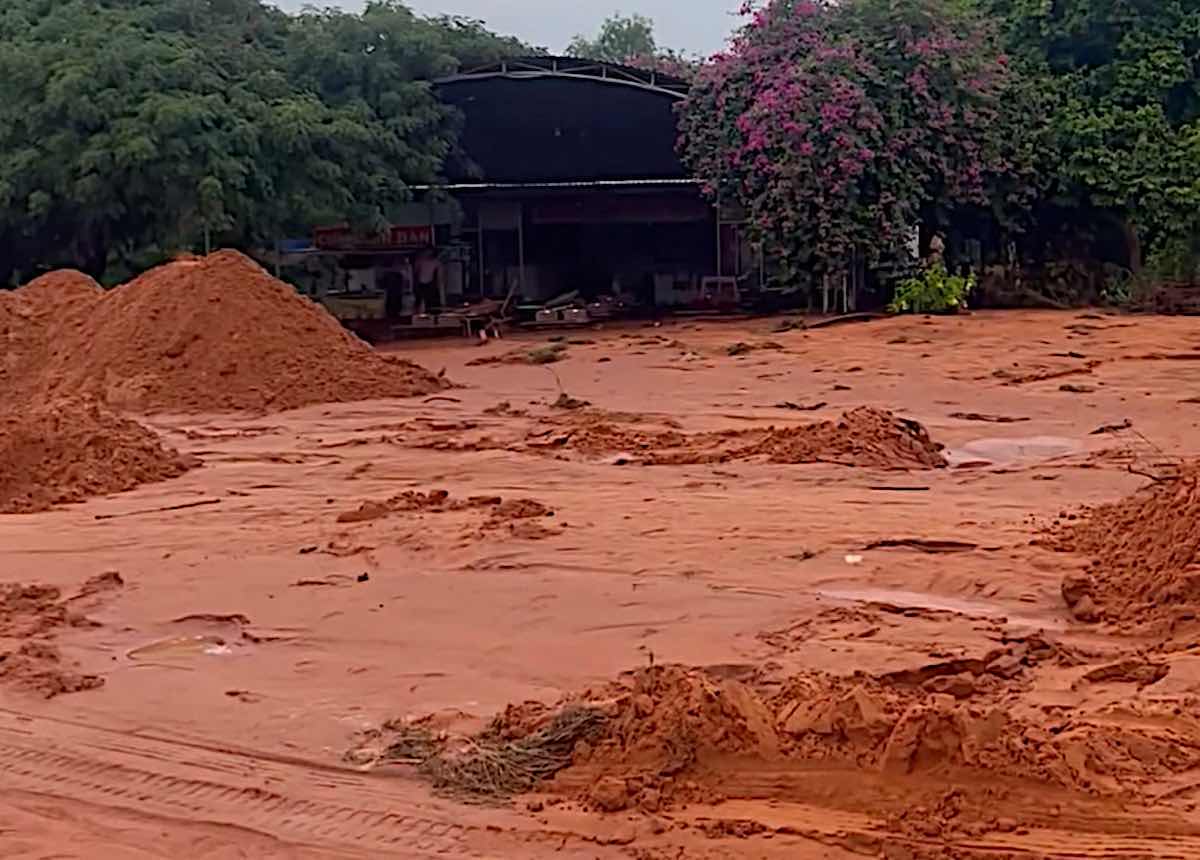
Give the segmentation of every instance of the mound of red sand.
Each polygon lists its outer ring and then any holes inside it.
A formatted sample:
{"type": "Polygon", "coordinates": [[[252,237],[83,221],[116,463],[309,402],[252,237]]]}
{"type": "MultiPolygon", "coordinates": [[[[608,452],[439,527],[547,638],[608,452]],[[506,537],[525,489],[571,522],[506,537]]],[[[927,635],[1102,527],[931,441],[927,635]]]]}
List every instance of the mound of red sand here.
{"type": "Polygon", "coordinates": [[[42,376],[50,340],[62,328],[70,328],[71,321],[83,314],[104,295],[102,288],[89,276],[73,270],[64,270],[43,275],[15,291],[0,290],[0,348],[3,357],[0,361],[0,391],[4,392],[4,401],[0,403],[0,409],[13,405],[33,392],[42,376]]]}
{"type": "Polygon", "coordinates": [[[0,513],[27,513],[48,510],[60,504],[80,501],[89,497],[124,491],[146,483],[179,476],[196,463],[164,445],[154,432],[131,420],[125,419],[84,398],[45,405],[20,407],[0,413],[0,513]]]}
{"type": "Polygon", "coordinates": [[[655,430],[621,426],[586,411],[555,420],[556,426],[565,428],[552,436],[536,429],[530,434],[529,450],[553,453],[566,448],[591,456],[618,453],[627,454],[631,460],[654,465],[688,465],[743,461],[763,461],[780,464],[832,463],[863,468],[892,469],[933,469],[947,466],[941,445],[934,442],[921,424],[873,407],[860,407],[844,413],[838,420],[782,427],[687,434],[676,430],[655,430]]]}
{"type": "Polygon", "coordinates": [[[1093,559],[1085,576],[1070,575],[1064,583],[1063,596],[1078,619],[1086,621],[1194,617],[1200,610],[1200,466],[1192,464],[1177,478],[1157,483],[1118,502],[1089,510],[1081,519],[1070,520],[1053,529],[1048,544],[1054,549],[1088,555],[1093,559]]]}
{"type": "Polygon", "coordinates": [[[98,298],[82,295],[75,285],[68,290],[78,301],[55,316],[45,358],[42,386],[50,395],[91,393],[112,406],[142,412],[192,412],[238,410],[283,410],[318,403],[420,395],[445,388],[445,382],[415,364],[383,356],[345,330],[331,315],[237,251],[220,251],[205,258],[179,260],[154,269],[98,298]]]}
{"type": "Polygon", "coordinates": [[[941,468],[947,465],[941,445],[933,442],[925,428],[916,421],[899,418],[889,411],[871,407],[860,407],[843,414],[837,421],[827,421],[805,426],[769,430],[761,440],[737,451],[738,458],[765,455],[770,463],[793,464],[813,462],[832,462],[868,468],[892,469],[901,468],[941,468]]]}
{"type": "MultiPolygon", "coordinates": [[[[551,780],[534,786],[542,791],[579,800],[592,809],[611,813],[634,807],[652,813],[669,806],[734,798],[777,800],[898,815],[949,790],[974,799],[971,818],[988,830],[998,791],[1003,797],[1020,781],[1036,792],[1047,786],[1098,795],[1133,795],[1142,787],[1200,766],[1200,733],[1191,719],[1167,716],[1176,704],[1146,705],[1139,718],[1115,723],[1107,713],[1076,710],[1064,715],[1058,731],[1049,731],[1037,710],[1016,710],[1003,682],[992,693],[980,688],[963,699],[885,678],[807,673],[778,681],[667,664],[641,669],[548,707],[534,702],[510,706],[476,737],[496,752],[496,759],[536,741],[566,715],[586,711],[597,716],[576,736],[551,780]]],[[[388,760],[391,749],[407,754],[421,724],[401,721],[364,734],[362,743],[347,755],[361,764],[388,760]]],[[[475,748],[427,725],[424,739],[435,749],[446,744],[450,755],[475,748]]]]}
{"type": "Polygon", "coordinates": [[[413,363],[387,358],[344,330],[328,313],[236,251],[222,251],[205,258],[181,259],[148,272],[130,283],[106,293],[90,277],[75,271],[51,272],[12,292],[0,292],[0,392],[0,512],[34,511],[179,475],[190,465],[145,428],[107,410],[143,412],[198,412],[240,410],[283,410],[317,403],[419,395],[442,389],[447,383],[413,363]]]}
{"type": "Polygon", "coordinates": [[[24,285],[18,293],[33,301],[41,312],[52,312],[68,304],[100,298],[104,293],[103,289],[91,276],[76,270],[64,269],[47,273],[38,277],[24,285]]]}

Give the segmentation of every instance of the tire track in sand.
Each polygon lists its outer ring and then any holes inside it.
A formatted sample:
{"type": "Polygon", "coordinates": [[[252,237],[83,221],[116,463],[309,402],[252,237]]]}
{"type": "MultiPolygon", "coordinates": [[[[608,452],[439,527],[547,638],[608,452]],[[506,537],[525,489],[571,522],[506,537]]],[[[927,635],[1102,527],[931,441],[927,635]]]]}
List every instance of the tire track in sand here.
{"type": "Polygon", "coordinates": [[[67,722],[0,712],[0,790],[10,788],[180,819],[232,825],[265,833],[290,842],[407,857],[478,857],[469,840],[481,830],[395,796],[383,781],[333,767],[305,766],[299,762],[87,727],[67,722]]]}

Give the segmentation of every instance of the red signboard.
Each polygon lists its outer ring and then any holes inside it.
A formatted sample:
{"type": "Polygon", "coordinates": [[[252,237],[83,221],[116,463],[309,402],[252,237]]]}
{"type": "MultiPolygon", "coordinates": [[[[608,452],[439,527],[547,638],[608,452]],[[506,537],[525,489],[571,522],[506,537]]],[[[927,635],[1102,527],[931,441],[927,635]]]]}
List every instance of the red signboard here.
{"type": "Polygon", "coordinates": [[[318,228],[314,231],[314,243],[317,248],[323,250],[362,251],[371,250],[410,249],[430,247],[434,245],[434,231],[432,225],[391,225],[385,231],[373,235],[355,233],[347,224],[338,226],[318,228]]]}

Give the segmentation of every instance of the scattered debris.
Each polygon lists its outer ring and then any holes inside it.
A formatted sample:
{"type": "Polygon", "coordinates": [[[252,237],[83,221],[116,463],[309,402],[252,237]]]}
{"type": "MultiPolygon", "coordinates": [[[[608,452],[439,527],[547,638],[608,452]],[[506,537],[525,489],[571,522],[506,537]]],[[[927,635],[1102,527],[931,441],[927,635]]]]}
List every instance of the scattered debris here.
{"type": "Polygon", "coordinates": [[[1170,664],[1163,662],[1157,662],[1140,658],[1130,658],[1091,670],[1082,676],[1083,681],[1094,684],[1109,683],[1133,683],[1141,687],[1151,686],[1165,678],[1170,672],[1170,664]]]}
{"type": "Polygon", "coordinates": [[[352,763],[368,766],[385,763],[403,763],[417,766],[420,773],[430,779],[436,789],[452,796],[500,799],[528,791],[571,764],[577,746],[597,736],[606,719],[602,709],[590,707],[567,707],[549,717],[543,725],[518,737],[506,736],[504,714],[479,736],[454,738],[437,734],[420,724],[388,723],[383,732],[367,737],[367,746],[361,745],[346,755],[352,763]],[[389,735],[387,746],[375,753],[368,744],[383,737],[385,732],[389,735]]]}
{"type": "Polygon", "coordinates": [[[754,459],[777,464],[831,463],[845,466],[887,469],[943,469],[947,464],[941,445],[932,440],[921,423],[905,419],[884,410],[862,407],[845,412],[840,418],[801,425],[742,430],[715,431],[686,434],[673,429],[664,431],[622,427],[593,414],[582,414],[578,423],[557,422],[551,427],[531,430],[524,449],[559,456],[567,449],[597,458],[618,454],[629,462],[656,465],[714,464],[754,459]]]}
{"type": "Polygon", "coordinates": [[[776,404],[775,408],[797,411],[817,411],[829,405],[823,401],[808,405],[803,405],[788,401],[783,401],[776,404]]]}
{"type": "Polygon", "coordinates": [[[734,357],[748,354],[754,351],[763,350],[784,350],[783,345],[773,341],[764,341],[756,343],[740,342],[727,346],[724,351],[729,356],[734,357]]]}
{"type": "Polygon", "coordinates": [[[484,415],[499,416],[524,417],[527,413],[525,409],[513,408],[510,402],[506,400],[482,410],[484,415]]]}
{"type": "Polygon", "coordinates": [[[977,550],[979,546],[974,543],[949,540],[934,540],[914,538],[904,538],[900,539],[886,539],[872,542],[864,546],[863,550],[871,550],[885,548],[902,548],[911,549],[930,554],[940,554],[966,552],[977,550]]]}
{"type": "Polygon", "coordinates": [[[1025,417],[1014,417],[971,412],[956,412],[949,415],[950,418],[967,421],[1005,424],[1012,423],[1027,422],[1032,419],[1025,417]]]}
{"type": "Polygon", "coordinates": [[[467,362],[467,366],[478,366],[502,364],[520,364],[543,365],[557,362],[565,358],[568,348],[566,343],[549,343],[533,347],[525,347],[514,349],[500,355],[477,358],[467,362]]]}
{"type": "Polygon", "coordinates": [[[1134,423],[1128,417],[1119,423],[1103,425],[1092,431],[1089,435],[1101,435],[1115,433],[1132,428],[1134,423]]]}
{"type": "Polygon", "coordinates": [[[221,504],[222,499],[214,498],[153,508],[142,509],[114,514],[100,514],[94,515],[94,520],[107,520],[158,513],[184,510],[221,504]]]}
{"type": "Polygon", "coordinates": [[[585,408],[592,404],[588,401],[572,397],[565,392],[560,392],[558,397],[551,405],[552,408],[566,410],[577,410],[585,408]]]}
{"type": "Polygon", "coordinates": [[[82,673],[64,658],[56,642],[58,633],[65,628],[91,628],[101,626],[84,615],[73,604],[84,601],[84,608],[93,605],[105,595],[123,587],[124,581],[118,572],[108,571],[88,579],[73,597],[64,598],[60,590],[53,586],[0,583],[0,683],[47,698],[98,688],[104,684],[104,678],[94,674],[82,673]]]}

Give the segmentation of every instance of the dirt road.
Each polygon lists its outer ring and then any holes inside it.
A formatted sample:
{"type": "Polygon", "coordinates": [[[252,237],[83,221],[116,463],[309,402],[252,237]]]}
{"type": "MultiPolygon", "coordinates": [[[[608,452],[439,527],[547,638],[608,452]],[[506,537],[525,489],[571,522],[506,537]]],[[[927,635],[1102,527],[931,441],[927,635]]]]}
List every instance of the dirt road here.
{"type": "Polygon", "coordinates": [[[1184,632],[1081,623],[1070,615],[1061,593],[1062,578],[1086,561],[1032,543],[1058,515],[1128,495],[1178,459],[1196,456],[1200,434],[1200,333],[1192,320],[1063,313],[982,313],[955,318],[905,318],[813,330],[771,331],[776,322],[685,322],[568,333],[554,364],[477,361],[545,343],[545,336],[470,347],[457,342],[396,348],[463,386],[424,398],[316,406],[272,415],[154,416],[145,421],[203,466],[173,480],[49,513],[0,517],[0,579],[56,586],[70,612],[54,629],[62,666],[104,685],[45,700],[20,676],[0,686],[0,834],[5,856],[390,857],[1097,857],[1200,857],[1199,661],[1184,632]],[[502,805],[466,805],[432,794],[410,767],[365,768],[344,758],[359,737],[391,719],[435,715],[448,725],[477,727],[511,703],[555,700],[651,665],[680,664],[776,703],[789,678],[805,677],[825,691],[859,683],[881,700],[906,706],[932,690],[937,708],[959,694],[943,677],[969,675],[968,705],[1012,715],[1011,760],[981,758],[887,772],[888,755],[848,732],[839,746],[763,760],[706,761],[686,802],[600,814],[585,798],[603,763],[573,766],[545,794],[502,805]],[[865,405],[921,422],[945,466],[889,448],[833,452],[778,431],[828,421],[865,405]],[[1129,659],[1153,665],[1157,679],[1136,674],[1094,671],[1129,659]],[[78,593],[83,582],[112,571],[102,593],[78,593]]]}

